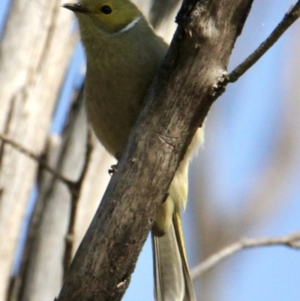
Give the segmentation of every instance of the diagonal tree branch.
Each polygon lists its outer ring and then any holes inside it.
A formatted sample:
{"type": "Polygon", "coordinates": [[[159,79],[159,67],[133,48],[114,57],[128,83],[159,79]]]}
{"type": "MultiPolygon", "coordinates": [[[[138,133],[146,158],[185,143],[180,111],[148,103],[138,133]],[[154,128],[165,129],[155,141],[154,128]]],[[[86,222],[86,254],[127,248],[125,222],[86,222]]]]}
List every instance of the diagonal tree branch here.
{"type": "Polygon", "coordinates": [[[228,76],[228,82],[235,82],[263,56],[278,40],[285,32],[300,16],[300,1],[298,0],[296,4],[291,7],[291,8],[285,15],[281,21],[266,40],[242,63],[233,70],[228,76]]]}
{"type": "Polygon", "coordinates": [[[207,1],[185,0],[177,17],[178,27],[165,61],[155,80],[147,99],[147,103],[129,139],[127,147],[118,165],[118,170],[113,176],[103,199],[90,227],[77,252],[67,275],[58,300],[81,300],[100,301],[105,300],[116,301],[121,299],[129,283],[138,255],[147,236],[158,208],[165,196],[169,185],[190,141],[197,129],[202,123],[210,107],[219,94],[223,92],[222,83],[233,45],[242,28],[251,6],[253,0],[217,0],[207,1]]]}
{"type": "Polygon", "coordinates": [[[264,238],[258,238],[254,239],[248,238],[244,238],[224,248],[218,252],[210,256],[205,260],[197,266],[191,270],[191,275],[194,281],[201,276],[206,272],[212,269],[218,264],[225,259],[242,250],[246,249],[259,247],[266,246],[284,246],[295,249],[300,250],[300,232],[297,232],[283,236],[271,238],[270,237],[264,238]]]}
{"type": "Polygon", "coordinates": [[[54,176],[54,177],[62,182],[68,187],[72,190],[71,188],[74,184],[73,182],[67,179],[57,171],[47,164],[44,160],[41,155],[36,154],[28,149],[24,147],[19,143],[15,141],[6,135],[1,133],[0,134],[0,139],[5,143],[9,144],[21,153],[37,162],[40,166],[42,168],[46,170],[54,176]]]}

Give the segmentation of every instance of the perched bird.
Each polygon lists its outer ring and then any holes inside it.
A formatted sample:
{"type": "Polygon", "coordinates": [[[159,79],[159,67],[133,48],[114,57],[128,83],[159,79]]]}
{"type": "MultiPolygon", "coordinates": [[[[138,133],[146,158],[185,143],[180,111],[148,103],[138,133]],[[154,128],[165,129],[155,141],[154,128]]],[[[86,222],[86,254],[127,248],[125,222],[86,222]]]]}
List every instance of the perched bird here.
{"type": "MultiPolygon", "coordinates": [[[[74,12],[79,22],[80,35],[87,57],[87,69],[85,83],[85,104],[88,118],[98,138],[108,152],[115,156],[123,151],[132,128],[135,123],[142,108],[145,96],[157,72],[168,49],[168,45],[159,37],[155,33],[145,18],[135,5],[128,0],[82,0],[77,4],[63,4],[64,7],[74,12]]],[[[155,291],[157,301],[192,301],[196,300],[189,272],[181,229],[180,212],[185,207],[187,198],[187,176],[189,159],[194,148],[200,143],[203,131],[199,128],[184,158],[181,162],[169,189],[169,194],[159,211],[152,230],[155,276],[155,291]]]]}

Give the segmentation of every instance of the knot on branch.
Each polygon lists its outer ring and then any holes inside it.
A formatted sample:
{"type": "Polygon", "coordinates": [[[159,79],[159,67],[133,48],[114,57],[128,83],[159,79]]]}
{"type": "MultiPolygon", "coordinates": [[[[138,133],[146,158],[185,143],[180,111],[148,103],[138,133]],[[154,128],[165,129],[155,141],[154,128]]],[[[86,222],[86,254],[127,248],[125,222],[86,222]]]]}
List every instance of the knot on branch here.
{"type": "Polygon", "coordinates": [[[211,94],[214,98],[216,98],[224,92],[229,81],[229,77],[227,72],[224,69],[219,77],[218,76],[216,82],[213,84],[211,94]]]}

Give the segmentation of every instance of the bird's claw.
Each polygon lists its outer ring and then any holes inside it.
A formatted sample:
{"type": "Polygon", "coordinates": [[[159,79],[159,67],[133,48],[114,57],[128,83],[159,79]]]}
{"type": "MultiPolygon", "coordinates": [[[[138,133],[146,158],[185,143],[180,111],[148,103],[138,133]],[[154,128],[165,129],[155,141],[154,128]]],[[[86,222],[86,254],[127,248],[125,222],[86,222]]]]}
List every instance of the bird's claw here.
{"type": "Polygon", "coordinates": [[[117,164],[113,165],[112,165],[110,169],[109,168],[108,172],[111,177],[116,171],[117,173],[117,164]]]}

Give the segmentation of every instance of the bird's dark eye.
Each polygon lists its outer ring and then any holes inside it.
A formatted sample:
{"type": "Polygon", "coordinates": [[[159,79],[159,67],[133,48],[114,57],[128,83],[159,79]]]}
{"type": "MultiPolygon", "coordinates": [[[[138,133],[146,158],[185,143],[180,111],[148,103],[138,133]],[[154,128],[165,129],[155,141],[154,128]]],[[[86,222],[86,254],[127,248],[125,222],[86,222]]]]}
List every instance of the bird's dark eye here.
{"type": "Polygon", "coordinates": [[[108,5],[103,5],[101,8],[101,12],[107,15],[112,13],[112,8],[108,5]]]}

